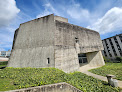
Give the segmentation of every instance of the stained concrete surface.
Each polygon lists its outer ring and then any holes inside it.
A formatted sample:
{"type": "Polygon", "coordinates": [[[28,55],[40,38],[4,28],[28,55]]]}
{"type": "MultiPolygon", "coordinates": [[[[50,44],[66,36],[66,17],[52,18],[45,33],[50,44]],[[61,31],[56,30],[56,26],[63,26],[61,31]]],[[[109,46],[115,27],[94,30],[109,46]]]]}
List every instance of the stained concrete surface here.
{"type": "Polygon", "coordinates": [[[58,83],[54,84],[44,85],[36,87],[33,87],[21,89],[6,91],[2,91],[5,92],[82,92],[82,91],[67,83],[63,82],[62,83],[58,83]]]}
{"type": "Polygon", "coordinates": [[[15,32],[13,44],[12,51],[7,67],[36,67],[34,68],[54,67],[62,70],[68,73],[71,72],[79,70],[79,65],[78,54],[82,53],[86,53],[87,54],[88,62],[91,65],[99,66],[100,65],[104,65],[103,56],[102,58],[101,50],[103,50],[102,41],[101,41],[99,33],[93,30],[85,28],[68,23],[68,19],[57,16],[55,16],[52,14],[47,16],[46,16],[36,19],[20,24],[20,26],[15,32]],[[49,62],[48,64],[48,59],[50,60],[49,62]],[[77,42],[76,40],[77,38],[77,42]],[[99,57],[99,61],[98,59],[99,57]]]}

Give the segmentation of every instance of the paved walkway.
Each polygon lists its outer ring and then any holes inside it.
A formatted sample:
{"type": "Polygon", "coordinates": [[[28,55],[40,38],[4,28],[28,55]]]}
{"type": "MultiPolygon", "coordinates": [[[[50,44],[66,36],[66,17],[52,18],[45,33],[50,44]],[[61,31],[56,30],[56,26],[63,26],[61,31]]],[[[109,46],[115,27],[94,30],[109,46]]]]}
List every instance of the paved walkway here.
{"type": "MultiPolygon", "coordinates": [[[[86,66],[80,68],[80,72],[84,73],[95,78],[108,82],[107,79],[107,77],[102,76],[95,74],[92,73],[87,70],[91,69],[96,68],[98,67],[84,67],[86,66]]],[[[121,89],[122,87],[122,81],[118,80],[117,79],[118,83],[118,85],[121,89]]]]}

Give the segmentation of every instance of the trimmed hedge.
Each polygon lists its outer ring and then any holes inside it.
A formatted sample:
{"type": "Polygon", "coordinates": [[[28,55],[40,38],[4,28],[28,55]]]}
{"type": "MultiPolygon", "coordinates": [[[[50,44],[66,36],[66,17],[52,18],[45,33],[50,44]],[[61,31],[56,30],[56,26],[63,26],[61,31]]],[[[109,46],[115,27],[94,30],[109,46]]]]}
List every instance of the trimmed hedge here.
{"type": "Polygon", "coordinates": [[[7,65],[8,63],[8,61],[2,61],[4,62],[0,61],[0,65],[7,65]]]}
{"type": "Polygon", "coordinates": [[[115,59],[117,62],[118,63],[122,63],[122,57],[116,57],[115,59]]]}

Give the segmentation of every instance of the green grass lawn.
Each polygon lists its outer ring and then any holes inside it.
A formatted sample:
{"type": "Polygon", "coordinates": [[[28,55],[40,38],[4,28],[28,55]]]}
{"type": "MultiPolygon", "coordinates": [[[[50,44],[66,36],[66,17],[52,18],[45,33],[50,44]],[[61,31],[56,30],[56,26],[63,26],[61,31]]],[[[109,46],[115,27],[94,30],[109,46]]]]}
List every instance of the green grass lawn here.
{"type": "Polygon", "coordinates": [[[96,74],[100,75],[105,76],[108,74],[111,74],[116,76],[116,80],[117,79],[122,81],[122,63],[106,63],[106,65],[102,66],[102,67],[90,70],[89,71],[96,74]]]}
{"type": "Polygon", "coordinates": [[[5,65],[0,65],[0,67],[3,66],[7,66],[5,65]]]}
{"type": "Polygon", "coordinates": [[[105,82],[94,78],[86,75],[80,72],[76,72],[68,74],[58,69],[52,68],[5,68],[0,70],[0,91],[4,91],[9,90],[18,89],[30,87],[39,86],[49,84],[57,83],[62,82],[66,82],[85,92],[119,92],[120,89],[118,88],[114,88],[110,86],[105,82]]]}

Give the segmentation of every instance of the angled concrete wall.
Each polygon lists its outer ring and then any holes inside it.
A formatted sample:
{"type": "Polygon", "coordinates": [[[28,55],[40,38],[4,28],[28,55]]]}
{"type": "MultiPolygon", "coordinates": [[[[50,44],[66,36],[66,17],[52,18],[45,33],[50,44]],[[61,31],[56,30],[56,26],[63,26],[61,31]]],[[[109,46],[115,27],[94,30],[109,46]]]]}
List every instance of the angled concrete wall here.
{"type": "Polygon", "coordinates": [[[95,31],[81,27],[74,25],[64,22],[59,21],[55,21],[56,25],[55,38],[55,45],[71,46],[74,48],[75,44],[76,43],[75,38],[78,38],[79,42],[80,53],[85,53],[90,52],[103,50],[103,48],[102,41],[101,41],[99,33],[95,31]]]}
{"type": "Polygon", "coordinates": [[[15,31],[15,36],[14,43],[11,56],[9,61],[8,63],[8,67],[55,67],[54,64],[54,46],[53,48],[54,42],[54,32],[55,28],[54,21],[54,17],[53,15],[49,15],[49,16],[44,17],[27,22],[20,25],[20,26],[16,33],[15,31]],[[50,58],[50,63],[49,65],[47,59],[50,58]],[[17,33],[17,37],[16,35],[17,33]]]}
{"type": "Polygon", "coordinates": [[[106,64],[105,63],[103,59],[103,57],[101,51],[97,51],[93,52],[90,52],[85,55],[87,55],[88,65],[92,67],[102,66],[106,64]]]}

